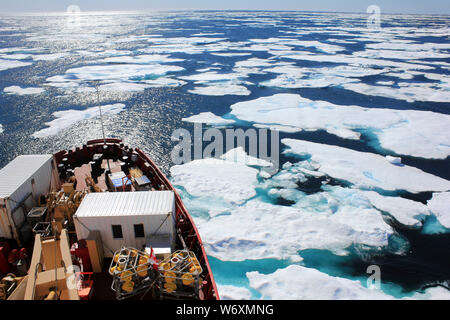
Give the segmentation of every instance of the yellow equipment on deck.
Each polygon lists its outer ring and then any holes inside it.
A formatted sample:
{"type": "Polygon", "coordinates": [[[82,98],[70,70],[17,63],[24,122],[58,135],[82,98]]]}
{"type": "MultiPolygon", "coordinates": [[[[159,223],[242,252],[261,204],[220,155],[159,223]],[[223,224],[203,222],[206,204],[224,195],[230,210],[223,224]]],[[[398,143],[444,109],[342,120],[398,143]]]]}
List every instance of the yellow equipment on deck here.
{"type": "Polygon", "coordinates": [[[180,250],[175,252],[161,262],[159,266],[160,278],[160,289],[162,294],[169,294],[181,298],[198,297],[200,282],[200,275],[203,271],[203,270],[198,260],[193,252],[188,250],[180,250]]]}
{"type": "Polygon", "coordinates": [[[116,292],[116,297],[119,301],[146,291],[153,285],[156,275],[153,271],[153,262],[150,256],[146,253],[133,248],[122,247],[121,249],[115,252],[108,272],[114,277],[111,288],[116,292]]]}

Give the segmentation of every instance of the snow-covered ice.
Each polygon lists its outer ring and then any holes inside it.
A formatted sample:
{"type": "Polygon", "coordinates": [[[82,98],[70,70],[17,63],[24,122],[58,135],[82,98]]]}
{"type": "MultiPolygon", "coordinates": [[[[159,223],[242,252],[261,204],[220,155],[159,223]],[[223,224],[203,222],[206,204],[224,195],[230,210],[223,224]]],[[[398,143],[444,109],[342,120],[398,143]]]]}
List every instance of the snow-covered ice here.
{"type": "Polygon", "coordinates": [[[370,58],[358,57],[351,55],[338,54],[330,55],[326,55],[314,54],[306,52],[291,51],[285,52],[278,52],[275,50],[273,50],[268,52],[279,57],[290,59],[299,60],[319,62],[326,62],[348,64],[360,66],[381,67],[391,67],[401,71],[410,70],[431,70],[436,69],[432,66],[418,63],[412,63],[381,59],[374,59],[370,58]]]}
{"type": "Polygon", "coordinates": [[[186,122],[198,123],[202,123],[212,125],[226,125],[234,123],[236,121],[229,119],[225,119],[212,113],[213,112],[202,112],[202,113],[185,118],[181,119],[186,122]]]}
{"type": "Polygon", "coordinates": [[[2,71],[15,68],[29,66],[33,64],[29,62],[24,62],[16,60],[0,59],[0,71],[2,71]]]}
{"type": "Polygon", "coordinates": [[[156,55],[149,55],[127,56],[121,56],[109,57],[99,61],[100,62],[114,63],[123,64],[125,63],[130,64],[138,64],[161,63],[166,63],[181,62],[185,59],[171,58],[167,55],[160,55],[154,54],[156,55]]]}
{"type": "Polygon", "coordinates": [[[284,66],[278,66],[267,69],[263,69],[264,72],[270,72],[279,74],[276,78],[261,82],[260,85],[269,87],[292,88],[317,87],[339,86],[345,83],[355,82],[356,83],[360,81],[357,78],[385,73],[386,69],[376,69],[358,66],[344,66],[317,68],[307,68],[288,65],[284,66]]]}
{"type": "Polygon", "coordinates": [[[251,199],[241,206],[236,206],[227,210],[232,214],[218,215],[206,221],[202,220],[196,221],[208,254],[222,260],[237,261],[272,258],[298,260],[298,250],[313,249],[330,250],[336,254],[343,255],[347,254],[347,249],[354,243],[364,244],[373,247],[388,247],[388,237],[394,232],[390,226],[386,224],[377,210],[351,205],[344,205],[335,212],[318,212],[312,208],[314,201],[309,199],[309,207],[300,208],[295,206],[290,207],[272,204],[258,199],[251,199]]]}
{"type": "Polygon", "coordinates": [[[376,209],[389,213],[392,216],[400,223],[406,226],[421,227],[426,216],[430,215],[430,211],[427,206],[419,202],[399,197],[389,196],[384,196],[372,191],[361,191],[362,195],[366,197],[376,209]]]}
{"type": "MultiPolygon", "coordinates": [[[[87,119],[91,119],[96,117],[100,115],[99,108],[97,106],[82,110],[72,110],[58,111],[53,113],[53,115],[56,119],[44,124],[48,127],[33,133],[33,138],[42,138],[54,135],[65,129],[70,127],[76,123],[87,119]]],[[[116,103],[118,104],[106,105],[102,105],[102,112],[104,116],[110,115],[117,114],[123,111],[125,107],[125,104],[116,103]]]]}
{"type": "Polygon", "coordinates": [[[236,162],[210,158],[195,160],[185,164],[173,166],[170,170],[173,184],[183,186],[190,195],[197,196],[209,196],[213,197],[218,195],[231,204],[241,204],[248,199],[256,195],[254,186],[257,182],[257,176],[258,170],[249,167],[244,164],[234,163],[236,162]]]}
{"type": "Polygon", "coordinates": [[[423,293],[419,293],[419,292],[415,293],[411,298],[405,298],[405,300],[411,300],[409,299],[416,300],[450,300],[450,290],[447,289],[440,286],[436,287],[432,287],[425,289],[423,293]]]}
{"type": "Polygon", "coordinates": [[[127,82],[116,81],[112,81],[105,84],[103,84],[98,87],[100,91],[119,92],[135,92],[144,91],[145,89],[150,87],[150,86],[143,83],[127,82]]]}
{"type": "Polygon", "coordinates": [[[40,94],[46,90],[42,88],[36,88],[32,87],[22,88],[19,86],[11,86],[9,87],[5,87],[3,91],[8,94],[23,95],[35,95],[40,94]]]}
{"type": "MultiPolygon", "coordinates": [[[[100,65],[88,66],[70,69],[66,71],[66,75],[62,78],[67,81],[74,79],[85,81],[102,80],[134,79],[145,79],[145,77],[154,76],[161,76],[171,72],[176,72],[184,70],[183,67],[167,65],[153,64],[146,65],[134,64],[114,64],[110,65],[100,65]]],[[[48,81],[53,81],[53,78],[49,78],[48,81]]]]}
{"type": "Polygon", "coordinates": [[[390,155],[386,156],[386,158],[390,163],[398,165],[401,165],[401,158],[399,157],[388,156],[390,155]]]}
{"type": "Polygon", "coordinates": [[[34,61],[51,61],[63,58],[67,56],[69,54],[67,53],[62,52],[60,53],[42,54],[37,55],[33,55],[32,57],[34,61]]]}
{"type": "Polygon", "coordinates": [[[431,212],[435,215],[438,220],[440,224],[449,229],[450,229],[450,192],[444,192],[440,193],[434,193],[432,199],[428,200],[427,204],[431,212]]]}
{"type": "MultiPolygon", "coordinates": [[[[168,73],[184,71],[184,68],[179,66],[160,64],[155,61],[169,59],[164,56],[144,56],[144,58],[125,57],[125,61],[130,61],[137,60],[137,63],[126,63],[93,65],[70,69],[63,75],[59,75],[48,78],[46,85],[64,89],[76,89],[86,82],[97,80],[101,81],[100,88],[113,91],[142,91],[146,88],[152,87],[175,86],[183,85],[185,82],[178,80],[165,77],[168,73]]],[[[121,57],[111,58],[112,59],[123,59],[121,57]]]]}
{"type": "Polygon", "coordinates": [[[208,86],[196,87],[192,90],[188,90],[188,92],[195,94],[211,96],[235,95],[246,96],[252,94],[245,86],[228,83],[221,83],[219,84],[210,85],[208,86]]]}
{"type": "Polygon", "coordinates": [[[399,110],[380,108],[365,108],[357,106],[336,105],[325,101],[314,101],[295,94],[276,94],[272,96],[262,97],[254,100],[239,102],[231,106],[231,115],[243,120],[264,125],[279,125],[278,129],[282,131],[284,125],[289,133],[295,128],[307,130],[325,130],[329,133],[347,139],[359,140],[360,136],[359,128],[367,130],[377,138],[380,145],[383,149],[392,151],[401,155],[409,155],[417,157],[443,159],[450,155],[450,147],[448,143],[450,139],[450,131],[446,129],[450,126],[450,115],[428,111],[406,110],[399,110]],[[289,113],[289,117],[284,116],[289,113]]]}
{"type": "Polygon", "coordinates": [[[231,52],[225,53],[213,52],[210,54],[223,57],[232,57],[247,56],[252,55],[251,53],[237,52],[231,52]]]}
{"type": "Polygon", "coordinates": [[[213,82],[221,82],[237,80],[239,79],[239,75],[235,73],[220,73],[213,71],[209,71],[211,72],[203,72],[196,74],[195,74],[188,76],[181,76],[177,78],[184,80],[192,81],[196,84],[207,84],[213,82]]]}
{"type": "Polygon", "coordinates": [[[272,165],[272,163],[266,160],[261,159],[254,157],[251,156],[246,153],[242,147],[238,147],[230,150],[224,154],[220,157],[223,160],[234,162],[241,164],[246,164],[244,165],[251,166],[268,167],[272,165]]]}
{"type": "Polygon", "coordinates": [[[217,284],[220,297],[221,300],[250,300],[252,297],[252,293],[248,289],[244,287],[240,287],[229,285],[223,285],[217,284]]]}
{"type": "Polygon", "coordinates": [[[410,102],[418,101],[433,102],[450,102],[450,92],[449,88],[438,84],[422,83],[405,83],[405,87],[400,84],[397,88],[392,86],[382,85],[371,85],[363,83],[351,83],[349,82],[341,84],[343,88],[349,90],[365,95],[377,96],[407,101],[410,102]]]}
{"type": "Polygon", "coordinates": [[[359,281],[336,277],[331,276],[314,269],[296,265],[291,265],[283,269],[279,269],[274,273],[265,275],[256,271],[246,273],[250,283],[250,287],[256,290],[262,295],[261,299],[284,300],[381,300],[393,299],[393,297],[386,294],[379,290],[363,287],[359,281]]]}
{"type": "Polygon", "coordinates": [[[393,165],[382,156],[373,153],[361,152],[341,147],[310,142],[301,140],[287,139],[282,139],[282,143],[289,147],[283,153],[294,155],[305,156],[309,157],[309,161],[317,163],[320,166],[318,171],[325,173],[334,178],[349,182],[356,187],[361,188],[372,189],[376,188],[389,191],[404,190],[413,193],[417,193],[427,191],[445,191],[450,190],[450,181],[422,171],[414,167],[393,165]]]}

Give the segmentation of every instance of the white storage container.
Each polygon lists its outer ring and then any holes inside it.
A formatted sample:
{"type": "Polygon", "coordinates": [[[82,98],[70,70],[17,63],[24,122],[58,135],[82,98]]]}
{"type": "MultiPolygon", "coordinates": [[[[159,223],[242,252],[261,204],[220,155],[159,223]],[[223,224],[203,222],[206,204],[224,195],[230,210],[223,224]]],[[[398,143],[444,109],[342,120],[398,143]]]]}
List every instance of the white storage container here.
{"type": "Polygon", "coordinates": [[[168,235],[172,246],[175,240],[175,197],[173,191],[138,191],[136,192],[122,192],[92,193],[88,194],[83,200],[74,217],[74,222],[78,239],[84,239],[88,236],[90,231],[100,231],[105,257],[112,257],[114,251],[119,250],[122,246],[133,247],[140,250],[146,246],[146,237],[157,235],[168,235]]]}
{"type": "Polygon", "coordinates": [[[25,241],[31,236],[30,231],[30,227],[26,223],[26,216],[29,211],[38,204],[39,197],[48,193],[58,186],[59,182],[57,171],[54,167],[53,155],[23,155],[16,158],[0,170],[0,236],[9,239],[14,238],[20,242],[25,241]]]}

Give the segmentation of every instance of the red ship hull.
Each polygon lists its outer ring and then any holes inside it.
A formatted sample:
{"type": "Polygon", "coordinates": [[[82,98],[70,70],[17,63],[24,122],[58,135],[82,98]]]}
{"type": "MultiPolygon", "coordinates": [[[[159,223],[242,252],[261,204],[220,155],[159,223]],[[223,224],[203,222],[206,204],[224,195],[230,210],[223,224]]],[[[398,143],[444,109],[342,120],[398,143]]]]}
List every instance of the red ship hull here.
{"type": "Polygon", "coordinates": [[[124,154],[130,157],[132,154],[137,155],[136,165],[142,170],[144,174],[152,176],[156,183],[164,186],[166,190],[174,191],[176,204],[176,227],[187,248],[196,254],[205,272],[202,285],[200,291],[200,299],[209,300],[219,300],[219,296],[212,272],[203,245],[202,241],[193,219],[184,205],[177,191],[155,163],[144,152],[137,148],[131,149],[124,145],[120,139],[109,138],[105,140],[101,139],[88,141],[87,144],[70,151],[63,150],[53,155],[58,166],[64,158],[72,167],[78,167],[90,161],[94,154],[104,154],[108,157],[115,158],[121,158],[124,154]]]}

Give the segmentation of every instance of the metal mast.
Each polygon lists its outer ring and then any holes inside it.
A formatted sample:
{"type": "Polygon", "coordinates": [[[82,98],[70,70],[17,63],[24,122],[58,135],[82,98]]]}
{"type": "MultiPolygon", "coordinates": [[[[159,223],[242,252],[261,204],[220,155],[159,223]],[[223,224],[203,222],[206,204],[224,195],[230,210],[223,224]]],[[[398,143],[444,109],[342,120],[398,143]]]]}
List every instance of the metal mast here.
{"type": "MultiPolygon", "coordinates": [[[[94,84],[96,89],[98,106],[99,108],[101,124],[102,134],[104,142],[104,147],[102,148],[106,149],[107,148],[104,127],[103,119],[102,110],[100,102],[99,93],[99,86],[98,88],[99,81],[95,79],[94,84]]],[[[110,166],[109,159],[107,159],[107,163],[109,172],[111,172],[110,166]]]]}

